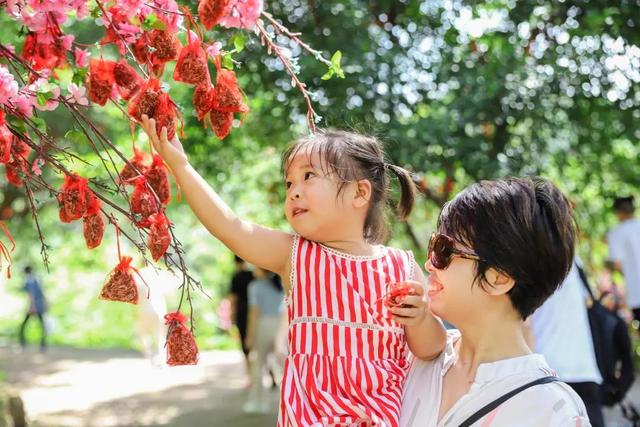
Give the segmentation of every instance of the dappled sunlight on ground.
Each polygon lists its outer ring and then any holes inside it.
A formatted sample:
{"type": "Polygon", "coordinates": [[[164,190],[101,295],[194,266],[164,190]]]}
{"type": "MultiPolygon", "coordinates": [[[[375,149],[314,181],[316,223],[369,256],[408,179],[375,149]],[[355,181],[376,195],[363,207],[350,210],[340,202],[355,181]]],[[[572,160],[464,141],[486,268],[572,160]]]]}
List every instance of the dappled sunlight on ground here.
{"type": "Polygon", "coordinates": [[[182,367],[155,366],[136,353],[124,350],[92,350],[61,348],[53,348],[43,355],[31,350],[19,353],[9,347],[0,347],[0,366],[7,371],[8,381],[20,392],[30,419],[40,426],[143,426],[147,425],[196,426],[214,426],[218,425],[251,426],[275,425],[276,391],[270,393],[274,414],[245,416],[241,411],[246,395],[242,354],[238,352],[203,352],[198,365],[182,367]]]}

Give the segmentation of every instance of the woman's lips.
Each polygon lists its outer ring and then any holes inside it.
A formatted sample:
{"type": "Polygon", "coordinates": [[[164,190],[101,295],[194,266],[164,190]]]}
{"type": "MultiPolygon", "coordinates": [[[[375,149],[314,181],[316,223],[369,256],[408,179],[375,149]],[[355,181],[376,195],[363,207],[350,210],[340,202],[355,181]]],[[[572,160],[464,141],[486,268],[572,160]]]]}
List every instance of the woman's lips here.
{"type": "Polygon", "coordinates": [[[428,294],[430,297],[441,292],[444,288],[444,286],[438,281],[437,281],[433,275],[430,275],[428,281],[429,285],[428,294]]]}

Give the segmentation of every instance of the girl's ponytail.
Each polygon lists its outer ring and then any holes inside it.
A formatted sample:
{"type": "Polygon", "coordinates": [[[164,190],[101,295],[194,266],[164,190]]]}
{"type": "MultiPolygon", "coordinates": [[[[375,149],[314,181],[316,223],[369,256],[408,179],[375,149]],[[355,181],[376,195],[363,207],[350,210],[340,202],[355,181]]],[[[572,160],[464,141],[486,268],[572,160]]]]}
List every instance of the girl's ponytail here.
{"type": "Polygon", "coordinates": [[[401,196],[400,201],[396,209],[396,213],[401,220],[406,220],[410,214],[414,206],[416,197],[416,188],[409,171],[399,166],[387,163],[384,163],[385,169],[392,171],[397,177],[400,183],[401,191],[401,196]]]}

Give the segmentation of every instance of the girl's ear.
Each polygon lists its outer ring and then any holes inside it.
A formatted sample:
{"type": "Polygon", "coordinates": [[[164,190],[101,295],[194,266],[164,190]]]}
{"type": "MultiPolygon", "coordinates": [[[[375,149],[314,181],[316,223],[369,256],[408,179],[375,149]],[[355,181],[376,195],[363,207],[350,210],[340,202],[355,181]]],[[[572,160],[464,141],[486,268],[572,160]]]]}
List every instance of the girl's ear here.
{"type": "Polygon", "coordinates": [[[354,207],[358,208],[362,207],[367,206],[370,200],[372,192],[372,185],[370,181],[366,179],[363,179],[356,181],[356,189],[353,202],[354,203],[354,207]]]}

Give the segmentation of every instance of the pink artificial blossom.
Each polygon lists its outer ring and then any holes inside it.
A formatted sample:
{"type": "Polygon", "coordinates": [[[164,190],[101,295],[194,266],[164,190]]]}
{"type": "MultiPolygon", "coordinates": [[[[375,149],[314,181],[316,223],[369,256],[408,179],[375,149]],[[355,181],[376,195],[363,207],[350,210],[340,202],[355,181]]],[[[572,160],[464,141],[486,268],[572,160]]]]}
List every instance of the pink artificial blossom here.
{"type": "Polygon", "coordinates": [[[228,28],[239,28],[252,29],[255,25],[263,10],[263,4],[262,0],[236,0],[234,4],[231,7],[231,12],[219,22],[220,24],[228,28]]]}
{"type": "Polygon", "coordinates": [[[213,59],[219,55],[222,47],[222,43],[220,42],[214,42],[213,44],[209,45],[206,49],[207,54],[213,59]]]}
{"type": "Polygon", "coordinates": [[[41,176],[42,174],[41,166],[45,165],[45,160],[41,157],[37,157],[33,162],[32,166],[31,168],[33,173],[37,176],[41,176]]]}
{"type": "Polygon", "coordinates": [[[35,82],[28,86],[28,90],[30,90],[33,98],[32,102],[34,106],[38,109],[42,111],[51,111],[56,109],[59,103],[57,100],[60,94],[60,89],[58,86],[50,85],[46,79],[41,78],[35,81],[35,82]],[[50,89],[45,91],[51,93],[52,98],[47,100],[43,106],[37,100],[37,95],[41,90],[43,88],[50,89]]]}
{"type": "Polygon", "coordinates": [[[80,105],[86,106],[89,104],[87,99],[85,95],[86,93],[86,88],[83,86],[78,87],[75,83],[70,83],[68,86],[68,90],[71,94],[74,102],[80,105]]]}
{"type": "Polygon", "coordinates": [[[2,65],[0,65],[0,104],[8,104],[17,96],[18,90],[18,84],[15,80],[14,76],[10,73],[8,69],[2,65]]]}
{"type": "Polygon", "coordinates": [[[17,97],[13,99],[15,107],[19,113],[23,116],[28,118],[32,117],[33,113],[33,98],[27,94],[23,93],[19,93],[17,97]]]}
{"type": "Polygon", "coordinates": [[[76,47],[75,50],[75,61],[77,66],[81,68],[88,66],[89,54],[89,52],[76,47]]]}

